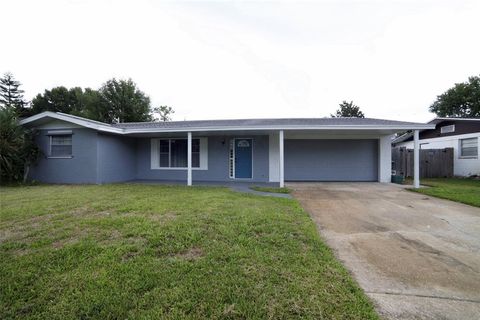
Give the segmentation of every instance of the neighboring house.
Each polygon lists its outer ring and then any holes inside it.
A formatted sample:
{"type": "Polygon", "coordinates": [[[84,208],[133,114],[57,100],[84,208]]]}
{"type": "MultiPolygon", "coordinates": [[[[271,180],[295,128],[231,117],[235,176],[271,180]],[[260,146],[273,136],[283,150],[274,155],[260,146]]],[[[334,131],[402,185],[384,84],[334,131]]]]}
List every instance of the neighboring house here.
{"type": "Polygon", "coordinates": [[[51,183],[106,183],[136,180],[152,180],[185,181],[190,185],[193,181],[221,181],[276,182],[283,186],[284,181],[370,181],[391,182],[391,138],[394,133],[410,130],[433,129],[434,125],[385,120],[356,118],[281,119],[260,119],[158,122],[107,124],[61,113],[45,112],[22,120],[19,124],[39,130],[37,140],[43,154],[37,164],[31,168],[30,179],[51,183]]]}
{"type": "MultiPolygon", "coordinates": [[[[427,123],[435,125],[435,128],[422,130],[419,133],[419,139],[420,149],[434,149],[453,148],[454,152],[454,176],[465,176],[480,175],[479,143],[480,139],[480,119],[470,118],[437,118],[427,123]]],[[[392,142],[395,147],[405,147],[408,149],[413,149],[413,134],[409,132],[397,138],[392,142]]]]}

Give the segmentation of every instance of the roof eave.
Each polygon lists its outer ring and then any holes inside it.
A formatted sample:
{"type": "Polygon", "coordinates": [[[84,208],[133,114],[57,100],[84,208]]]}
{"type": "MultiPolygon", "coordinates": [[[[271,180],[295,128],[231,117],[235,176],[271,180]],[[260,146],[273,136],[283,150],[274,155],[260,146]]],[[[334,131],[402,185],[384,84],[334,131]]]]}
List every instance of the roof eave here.
{"type": "Polygon", "coordinates": [[[124,133],[124,130],[120,128],[116,128],[111,126],[107,124],[103,124],[97,121],[91,121],[87,119],[84,120],[77,117],[74,117],[66,114],[53,112],[49,111],[46,111],[19,121],[19,125],[28,125],[35,122],[45,118],[50,118],[68,122],[81,126],[99,131],[121,134],[124,133]]]}
{"type": "Polygon", "coordinates": [[[21,125],[28,125],[45,118],[50,118],[68,122],[81,126],[103,132],[125,135],[143,133],[160,133],[213,131],[211,132],[226,131],[245,131],[264,130],[268,131],[277,130],[364,130],[390,130],[394,131],[413,130],[434,129],[436,125],[430,124],[400,125],[310,125],[306,126],[302,125],[247,126],[219,126],[197,127],[171,128],[135,128],[133,129],[116,127],[96,121],[61,113],[46,111],[22,120],[18,123],[21,125]]]}
{"type": "Polygon", "coordinates": [[[449,117],[437,117],[427,122],[430,123],[437,124],[442,122],[445,121],[480,121],[480,118],[467,118],[449,117]]]}
{"type": "Polygon", "coordinates": [[[392,140],[392,144],[401,143],[405,141],[414,135],[413,134],[412,132],[408,132],[392,140]]]}
{"type": "Polygon", "coordinates": [[[160,133],[183,132],[228,131],[252,131],[267,130],[265,131],[278,130],[399,130],[397,131],[408,130],[433,129],[435,125],[401,126],[382,125],[384,126],[372,125],[320,125],[318,126],[251,126],[247,127],[235,126],[202,127],[180,128],[155,128],[133,129],[125,128],[124,134],[151,133],[160,133]]]}

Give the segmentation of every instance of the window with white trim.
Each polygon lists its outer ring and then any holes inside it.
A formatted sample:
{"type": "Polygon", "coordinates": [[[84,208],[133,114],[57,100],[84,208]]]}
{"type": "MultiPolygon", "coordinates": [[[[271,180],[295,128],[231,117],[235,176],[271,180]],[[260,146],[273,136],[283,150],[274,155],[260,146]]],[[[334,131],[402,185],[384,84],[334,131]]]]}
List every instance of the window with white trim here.
{"type": "Polygon", "coordinates": [[[440,134],[451,133],[455,132],[455,125],[446,125],[448,126],[444,126],[440,128],[441,132],[442,133],[440,134]]]}
{"type": "MultiPolygon", "coordinates": [[[[188,162],[188,139],[159,139],[159,168],[187,168],[188,162]]],[[[192,139],[192,168],[200,168],[200,139],[192,139]]]]}
{"type": "Polygon", "coordinates": [[[477,158],[478,156],[478,138],[474,137],[476,138],[472,138],[462,139],[460,141],[460,157],[465,158],[477,158]]]}
{"type": "Polygon", "coordinates": [[[60,158],[65,157],[72,157],[72,135],[70,134],[68,135],[51,135],[50,138],[50,145],[49,156],[54,158],[56,157],[60,158]]]}

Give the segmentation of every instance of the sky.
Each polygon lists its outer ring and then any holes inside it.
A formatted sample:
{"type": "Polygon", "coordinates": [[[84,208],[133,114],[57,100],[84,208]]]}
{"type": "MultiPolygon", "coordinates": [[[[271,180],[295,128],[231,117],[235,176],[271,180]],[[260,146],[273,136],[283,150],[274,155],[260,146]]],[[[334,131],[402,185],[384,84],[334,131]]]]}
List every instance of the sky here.
{"type": "Polygon", "coordinates": [[[367,117],[422,122],[434,118],[428,108],[438,95],[454,85],[480,73],[480,1],[444,1],[440,0],[384,1],[249,1],[184,2],[178,1],[101,1],[0,0],[3,31],[0,52],[0,73],[10,72],[22,83],[26,98],[31,100],[35,95],[56,86],[97,88],[113,77],[133,80],[151,98],[152,106],[167,105],[175,109],[173,120],[306,117],[329,117],[343,100],[352,101],[361,108],[367,117]]]}

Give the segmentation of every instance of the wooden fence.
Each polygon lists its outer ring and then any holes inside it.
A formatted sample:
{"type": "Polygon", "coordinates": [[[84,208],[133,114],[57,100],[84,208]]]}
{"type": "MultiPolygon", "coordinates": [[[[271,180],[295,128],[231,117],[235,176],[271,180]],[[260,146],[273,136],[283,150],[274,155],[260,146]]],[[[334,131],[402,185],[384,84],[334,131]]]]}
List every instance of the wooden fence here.
{"type": "MultiPolygon", "coordinates": [[[[420,178],[452,177],[454,172],[453,161],[453,148],[446,148],[444,149],[428,149],[420,150],[420,178]]],[[[401,175],[405,177],[413,177],[414,171],[413,149],[407,149],[403,146],[398,148],[392,148],[392,168],[396,173],[397,175],[401,175]]]]}

